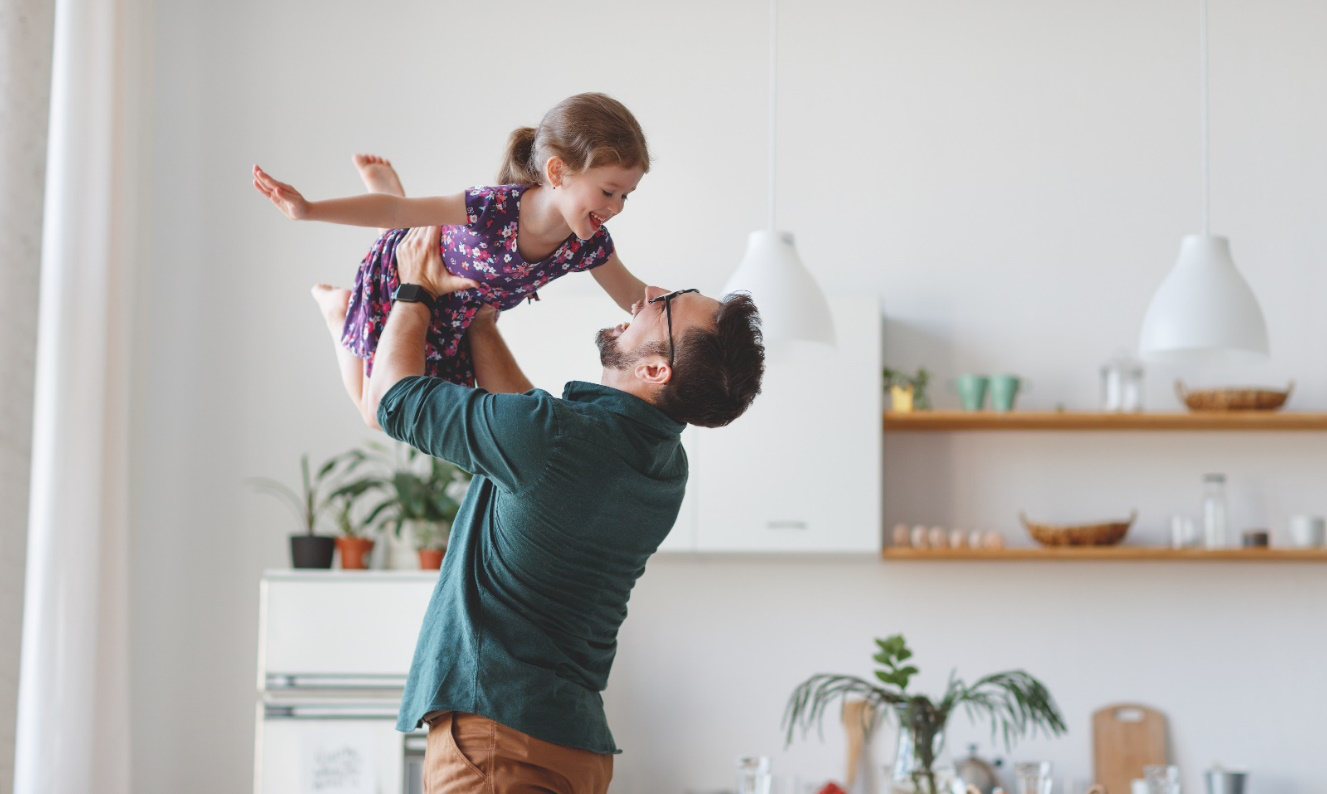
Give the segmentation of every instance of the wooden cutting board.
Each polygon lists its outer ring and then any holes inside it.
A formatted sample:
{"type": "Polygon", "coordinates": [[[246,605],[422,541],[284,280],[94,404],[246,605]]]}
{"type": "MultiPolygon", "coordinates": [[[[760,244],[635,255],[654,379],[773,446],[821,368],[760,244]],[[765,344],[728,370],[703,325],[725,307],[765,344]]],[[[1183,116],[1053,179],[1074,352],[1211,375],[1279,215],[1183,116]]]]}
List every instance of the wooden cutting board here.
{"type": "Polygon", "coordinates": [[[1108,794],[1130,794],[1131,780],[1143,778],[1143,766],[1150,764],[1163,764],[1167,762],[1166,734],[1166,719],[1160,712],[1139,704],[1115,704],[1095,711],[1092,718],[1094,749],[1094,765],[1096,782],[1104,785],[1108,794]]]}

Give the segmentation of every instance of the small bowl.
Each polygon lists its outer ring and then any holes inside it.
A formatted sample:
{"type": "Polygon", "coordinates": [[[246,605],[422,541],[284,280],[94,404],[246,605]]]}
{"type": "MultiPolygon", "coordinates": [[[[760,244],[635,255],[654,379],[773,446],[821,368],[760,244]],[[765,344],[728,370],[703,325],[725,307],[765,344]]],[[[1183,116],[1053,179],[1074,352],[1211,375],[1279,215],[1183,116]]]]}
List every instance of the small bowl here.
{"type": "Polygon", "coordinates": [[[1176,380],[1176,393],[1191,411],[1272,411],[1281,408],[1285,403],[1294,387],[1293,380],[1284,391],[1261,388],[1230,388],[1199,390],[1187,390],[1182,381],[1176,380]]]}
{"type": "Polygon", "coordinates": [[[1136,518],[1136,511],[1132,511],[1127,520],[1111,521],[1082,524],[1049,524],[1031,521],[1021,512],[1020,519],[1034,540],[1045,546],[1098,546],[1113,545],[1121,542],[1136,518]]]}

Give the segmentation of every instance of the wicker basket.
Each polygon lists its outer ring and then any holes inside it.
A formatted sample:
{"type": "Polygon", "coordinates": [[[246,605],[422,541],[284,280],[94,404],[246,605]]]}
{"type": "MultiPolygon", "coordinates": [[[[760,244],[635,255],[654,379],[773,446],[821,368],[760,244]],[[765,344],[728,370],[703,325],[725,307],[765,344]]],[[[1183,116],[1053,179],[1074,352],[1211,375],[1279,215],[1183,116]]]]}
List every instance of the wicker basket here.
{"type": "Polygon", "coordinates": [[[1123,540],[1128,530],[1136,518],[1136,510],[1126,520],[1088,524],[1061,525],[1033,522],[1020,512],[1020,518],[1034,540],[1045,546],[1100,546],[1116,544],[1123,540]]]}
{"type": "Polygon", "coordinates": [[[1176,380],[1176,392],[1191,411],[1277,410],[1283,406],[1290,394],[1294,385],[1293,380],[1284,391],[1254,388],[1231,388],[1188,391],[1182,381],[1176,380]]]}

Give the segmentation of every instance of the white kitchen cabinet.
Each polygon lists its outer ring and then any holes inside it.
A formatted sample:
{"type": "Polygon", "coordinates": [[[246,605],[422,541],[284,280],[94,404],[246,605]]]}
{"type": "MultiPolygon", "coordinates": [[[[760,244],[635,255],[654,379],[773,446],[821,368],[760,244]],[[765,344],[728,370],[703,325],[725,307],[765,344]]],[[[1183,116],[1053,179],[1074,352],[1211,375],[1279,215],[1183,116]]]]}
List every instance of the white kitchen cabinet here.
{"type": "MultiPolygon", "coordinates": [[[[881,545],[881,336],[879,302],[871,297],[830,300],[837,336],[837,347],[796,350],[782,357],[776,351],[769,357],[763,391],[747,414],[725,429],[688,428],[682,437],[691,463],[691,477],[679,518],[660,551],[691,552],[879,552],[881,545]]],[[[499,327],[532,383],[557,394],[568,378],[596,380],[601,370],[593,338],[596,331],[616,318],[612,302],[600,297],[559,296],[504,314],[499,327]]]]}
{"type": "Polygon", "coordinates": [[[837,340],[835,348],[802,348],[783,355],[777,350],[770,353],[762,393],[746,414],[727,428],[695,428],[691,489],[697,520],[695,550],[711,552],[879,552],[881,533],[881,337],[879,303],[874,297],[830,300],[837,340]]]}
{"type": "Polygon", "coordinates": [[[312,791],[416,794],[422,791],[423,730],[404,735],[394,729],[401,696],[426,608],[438,575],[436,571],[414,572],[300,570],[267,572],[260,583],[258,679],[256,710],[254,794],[312,791]]]}

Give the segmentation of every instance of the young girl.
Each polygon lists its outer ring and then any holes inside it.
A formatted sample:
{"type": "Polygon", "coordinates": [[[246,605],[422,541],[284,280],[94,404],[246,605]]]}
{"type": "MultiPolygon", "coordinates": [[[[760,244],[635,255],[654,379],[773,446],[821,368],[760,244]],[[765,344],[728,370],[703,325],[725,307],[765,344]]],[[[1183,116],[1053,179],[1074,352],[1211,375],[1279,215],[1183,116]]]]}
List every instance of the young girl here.
{"type": "Polygon", "coordinates": [[[474,286],[437,297],[426,345],[426,373],[470,386],[475,379],[465,331],[483,303],[507,310],[527,299],[536,300],[539,287],[568,272],[591,270],[599,285],[627,312],[646,286],[624,267],[604,224],[623,210],[627,198],[649,167],[649,155],[640,126],[624,105],[603,94],[590,93],[569,97],[547,113],[537,128],[521,127],[512,133],[497,187],[479,187],[447,197],[407,198],[388,160],[361,154],[353,158],[369,192],[355,197],[308,202],[293,187],[275,180],[256,165],[253,170],[254,186],[290,218],[375,227],[383,231],[360,265],[353,292],[319,285],[313,291],[336,341],[343,382],[368,424],[376,425],[376,418],[366,414],[367,383],[376,347],[398,285],[394,249],[411,227],[442,225],[441,255],[450,272],[474,286]]]}

